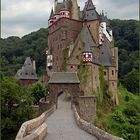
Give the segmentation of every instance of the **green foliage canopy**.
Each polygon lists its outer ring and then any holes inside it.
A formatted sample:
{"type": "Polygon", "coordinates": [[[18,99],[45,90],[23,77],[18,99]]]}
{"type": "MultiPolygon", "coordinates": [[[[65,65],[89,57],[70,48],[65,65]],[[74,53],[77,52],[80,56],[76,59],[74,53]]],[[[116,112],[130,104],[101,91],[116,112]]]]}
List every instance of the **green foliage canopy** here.
{"type": "Polygon", "coordinates": [[[1,88],[1,125],[2,139],[5,140],[13,140],[20,127],[22,123],[34,117],[33,114],[32,106],[34,98],[33,100],[33,98],[25,87],[21,87],[21,86],[16,80],[8,78],[6,78],[3,76],[1,76],[1,82],[0,80],[1,88]]]}

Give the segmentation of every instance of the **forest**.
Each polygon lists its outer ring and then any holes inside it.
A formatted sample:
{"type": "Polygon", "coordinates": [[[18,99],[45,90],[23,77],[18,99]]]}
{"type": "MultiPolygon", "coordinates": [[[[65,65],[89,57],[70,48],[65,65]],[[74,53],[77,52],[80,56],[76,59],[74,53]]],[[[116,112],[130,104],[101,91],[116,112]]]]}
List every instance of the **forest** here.
{"type": "MultiPolygon", "coordinates": [[[[23,122],[32,118],[35,117],[32,109],[32,105],[36,104],[40,98],[46,95],[47,91],[38,83],[34,84],[30,87],[21,87],[20,83],[13,78],[20,67],[24,64],[25,58],[29,56],[36,61],[37,68],[37,72],[40,76],[45,73],[46,63],[46,59],[45,52],[46,54],[48,32],[47,28],[42,28],[37,31],[31,33],[20,38],[14,36],[6,38],[7,39],[0,38],[0,45],[1,55],[0,59],[1,67],[0,75],[2,80],[0,81],[2,90],[1,99],[1,107],[2,129],[2,140],[13,140],[15,137],[18,130],[23,122]],[[25,111],[25,106],[27,106],[25,111]],[[6,134],[9,133],[9,136],[6,134]]],[[[114,40],[114,44],[119,50],[119,90],[122,94],[122,97],[120,99],[120,106],[116,107],[112,107],[112,114],[108,114],[108,112],[105,112],[105,108],[99,109],[97,114],[101,120],[95,122],[97,126],[109,132],[122,137],[129,140],[138,140],[138,129],[139,121],[138,117],[140,113],[138,105],[139,99],[139,76],[140,78],[139,70],[139,66],[140,62],[139,57],[139,22],[135,20],[123,20],[115,19],[109,21],[113,30],[114,40]],[[121,129],[120,124],[123,124],[121,129]]],[[[105,101],[105,107],[109,107],[110,105],[105,101]]]]}

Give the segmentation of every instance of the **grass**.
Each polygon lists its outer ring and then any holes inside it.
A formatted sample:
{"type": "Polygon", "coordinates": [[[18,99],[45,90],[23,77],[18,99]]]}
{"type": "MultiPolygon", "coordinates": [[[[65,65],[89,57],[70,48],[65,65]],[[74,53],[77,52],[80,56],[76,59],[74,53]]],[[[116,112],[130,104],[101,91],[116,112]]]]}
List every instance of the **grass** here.
{"type": "Polygon", "coordinates": [[[104,96],[102,105],[98,105],[97,110],[97,117],[94,122],[95,125],[104,130],[112,134],[117,136],[122,137],[126,140],[139,140],[140,120],[140,105],[139,107],[140,100],[140,96],[136,95],[133,94],[129,92],[124,88],[121,85],[119,88],[120,96],[119,94],[119,99],[120,103],[119,106],[113,106],[113,105],[110,99],[105,95],[104,96]]]}

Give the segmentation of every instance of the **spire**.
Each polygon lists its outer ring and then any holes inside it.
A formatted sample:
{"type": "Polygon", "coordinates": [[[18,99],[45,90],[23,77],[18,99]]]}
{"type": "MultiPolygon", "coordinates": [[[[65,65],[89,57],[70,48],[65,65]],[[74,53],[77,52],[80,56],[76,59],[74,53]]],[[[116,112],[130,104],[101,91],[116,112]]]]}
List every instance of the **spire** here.
{"type": "Polygon", "coordinates": [[[96,9],[92,1],[93,0],[88,0],[86,6],[87,4],[86,9],[87,10],[91,10],[96,9]]]}
{"type": "Polygon", "coordinates": [[[79,20],[79,10],[77,0],[71,0],[72,4],[72,19],[79,20]]]}
{"type": "Polygon", "coordinates": [[[27,57],[24,63],[24,66],[28,65],[32,65],[31,58],[29,57],[27,57]]]}
{"type": "Polygon", "coordinates": [[[56,9],[58,2],[58,0],[54,0],[54,10],[56,13],[56,9]]]}
{"type": "Polygon", "coordinates": [[[51,11],[50,17],[51,19],[54,15],[53,7],[51,11]]]}
{"type": "Polygon", "coordinates": [[[99,19],[99,14],[98,14],[94,5],[92,1],[93,0],[88,0],[85,4],[85,6],[83,12],[83,20],[87,19],[85,20],[89,21],[95,20],[99,19]]]}
{"type": "Polygon", "coordinates": [[[63,0],[62,7],[62,9],[64,9],[68,10],[68,8],[66,0],[63,0]]]}
{"type": "Polygon", "coordinates": [[[102,15],[104,18],[104,11],[102,9],[102,15]]]}

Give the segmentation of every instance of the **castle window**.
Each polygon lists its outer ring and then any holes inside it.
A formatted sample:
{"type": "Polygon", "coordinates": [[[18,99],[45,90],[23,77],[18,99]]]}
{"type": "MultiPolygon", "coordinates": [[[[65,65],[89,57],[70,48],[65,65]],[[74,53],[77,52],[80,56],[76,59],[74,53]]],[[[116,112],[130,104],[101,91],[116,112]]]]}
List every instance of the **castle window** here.
{"type": "Polygon", "coordinates": [[[77,69],[80,69],[80,65],[79,66],[78,64],[77,69]]]}
{"type": "Polygon", "coordinates": [[[73,67],[74,66],[71,66],[71,70],[73,67]]]}
{"type": "Polygon", "coordinates": [[[112,70],[112,75],[114,75],[114,70],[112,70]]]}
{"type": "Polygon", "coordinates": [[[114,86],[114,82],[112,82],[112,86],[114,86]]]}
{"type": "Polygon", "coordinates": [[[25,75],[28,75],[28,73],[25,73],[25,75]]]}
{"type": "Polygon", "coordinates": [[[79,49],[80,50],[81,50],[80,46],[79,49]]]}
{"type": "Polygon", "coordinates": [[[104,70],[104,75],[106,75],[106,72],[104,70]]]}
{"type": "Polygon", "coordinates": [[[34,75],[34,73],[31,73],[31,75],[34,75]]]}
{"type": "Polygon", "coordinates": [[[88,56],[88,58],[91,58],[92,57],[90,53],[88,56]]]}
{"type": "Polygon", "coordinates": [[[88,13],[87,16],[88,18],[88,13]]]}
{"type": "Polygon", "coordinates": [[[79,59],[79,56],[76,56],[76,59],[79,59]]]}

